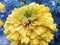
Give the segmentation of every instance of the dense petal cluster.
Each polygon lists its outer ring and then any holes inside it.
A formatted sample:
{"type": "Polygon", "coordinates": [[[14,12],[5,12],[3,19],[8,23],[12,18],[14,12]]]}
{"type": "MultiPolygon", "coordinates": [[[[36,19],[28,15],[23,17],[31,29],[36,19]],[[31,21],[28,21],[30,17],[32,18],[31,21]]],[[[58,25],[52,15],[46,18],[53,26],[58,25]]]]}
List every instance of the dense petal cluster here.
{"type": "Polygon", "coordinates": [[[3,8],[5,7],[0,1],[0,12],[5,9],[3,8]]]}
{"type": "Polygon", "coordinates": [[[6,35],[7,39],[11,41],[11,45],[48,45],[48,41],[49,43],[53,38],[54,34],[53,36],[53,31],[57,31],[56,24],[55,25],[52,17],[52,16],[50,12],[50,9],[47,7],[43,5],[35,4],[37,3],[33,3],[31,4],[27,5],[29,6],[25,6],[20,8],[16,8],[11,12],[13,13],[9,15],[4,26],[5,29],[4,32],[6,35]]]}

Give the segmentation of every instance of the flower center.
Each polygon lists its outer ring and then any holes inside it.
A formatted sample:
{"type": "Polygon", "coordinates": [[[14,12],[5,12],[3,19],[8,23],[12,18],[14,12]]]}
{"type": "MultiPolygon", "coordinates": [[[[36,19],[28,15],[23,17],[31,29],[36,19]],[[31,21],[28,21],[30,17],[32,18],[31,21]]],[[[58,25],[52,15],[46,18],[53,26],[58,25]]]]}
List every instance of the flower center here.
{"type": "Polygon", "coordinates": [[[27,21],[26,26],[30,26],[28,25],[32,23],[31,22],[30,18],[32,13],[30,12],[32,11],[26,11],[25,14],[26,19],[27,17],[28,23],[27,21]]]}
{"type": "Polygon", "coordinates": [[[26,10],[25,15],[27,18],[31,17],[31,13],[32,15],[31,11],[27,11],[26,10]]]}

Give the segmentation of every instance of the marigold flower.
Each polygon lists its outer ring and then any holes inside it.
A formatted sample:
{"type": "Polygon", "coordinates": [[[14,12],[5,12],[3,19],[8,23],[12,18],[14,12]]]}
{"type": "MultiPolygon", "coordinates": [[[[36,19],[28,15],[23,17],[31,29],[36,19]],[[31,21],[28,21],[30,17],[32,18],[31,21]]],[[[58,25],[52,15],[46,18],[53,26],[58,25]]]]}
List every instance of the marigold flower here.
{"type": "Polygon", "coordinates": [[[41,5],[34,3],[32,3],[27,6],[24,6],[20,8],[16,8],[11,12],[13,13],[9,15],[4,26],[5,29],[4,32],[6,35],[7,39],[11,41],[11,45],[48,45],[48,43],[52,40],[54,35],[53,36],[53,31],[57,31],[56,24],[55,25],[51,14],[50,11],[49,7],[44,6],[46,5],[41,5]]]}
{"type": "Polygon", "coordinates": [[[5,9],[3,8],[5,7],[0,1],[0,12],[5,9]]]}

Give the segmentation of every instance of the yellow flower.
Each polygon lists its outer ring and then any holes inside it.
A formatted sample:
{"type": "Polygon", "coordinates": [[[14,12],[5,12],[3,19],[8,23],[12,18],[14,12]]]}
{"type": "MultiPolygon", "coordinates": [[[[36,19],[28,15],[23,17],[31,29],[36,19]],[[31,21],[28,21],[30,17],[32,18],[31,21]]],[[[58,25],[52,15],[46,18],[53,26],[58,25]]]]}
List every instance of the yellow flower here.
{"type": "Polygon", "coordinates": [[[0,19],[0,27],[3,26],[4,22],[0,19]]]}
{"type": "Polygon", "coordinates": [[[48,43],[52,40],[54,35],[52,34],[54,34],[53,31],[57,31],[56,24],[55,25],[51,14],[50,11],[49,7],[44,6],[46,5],[41,5],[34,3],[29,4],[28,6],[24,6],[20,8],[16,8],[11,12],[13,13],[9,15],[4,26],[5,29],[4,32],[5,33],[8,40],[11,41],[11,45],[48,45],[48,43]]]}
{"type": "Polygon", "coordinates": [[[5,7],[0,1],[0,12],[5,9],[3,8],[5,7]]]}

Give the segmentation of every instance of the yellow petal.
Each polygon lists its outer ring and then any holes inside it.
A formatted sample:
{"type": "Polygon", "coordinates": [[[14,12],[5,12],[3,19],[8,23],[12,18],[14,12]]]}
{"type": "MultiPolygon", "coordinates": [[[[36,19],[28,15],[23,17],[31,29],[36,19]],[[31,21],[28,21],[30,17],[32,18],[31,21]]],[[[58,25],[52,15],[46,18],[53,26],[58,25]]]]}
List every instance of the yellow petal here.
{"type": "Polygon", "coordinates": [[[11,37],[12,40],[19,40],[19,33],[17,32],[15,32],[11,37]]]}
{"type": "Polygon", "coordinates": [[[21,44],[22,43],[28,44],[30,40],[29,37],[25,37],[21,40],[21,44]]]}
{"type": "Polygon", "coordinates": [[[30,45],[38,45],[39,44],[39,40],[38,39],[34,39],[30,41],[30,45]]]}
{"type": "Polygon", "coordinates": [[[43,41],[45,40],[40,40],[39,45],[48,45],[48,42],[43,41]]]}
{"type": "Polygon", "coordinates": [[[37,34],[34,32],[32,32],[30,36],[31,40],[32,39],[36,38],[37,34]]]}
{"type": "Polygon", "coordinates": [[[18,45],[18,41],[12,41],[10,45],[18,45]]]}
{"type": "Polygon", "coordinates": [[[3,26],[4,22],[0,19],[0,27],[3,26]]]}

